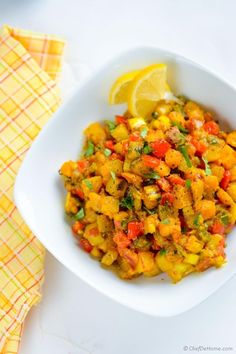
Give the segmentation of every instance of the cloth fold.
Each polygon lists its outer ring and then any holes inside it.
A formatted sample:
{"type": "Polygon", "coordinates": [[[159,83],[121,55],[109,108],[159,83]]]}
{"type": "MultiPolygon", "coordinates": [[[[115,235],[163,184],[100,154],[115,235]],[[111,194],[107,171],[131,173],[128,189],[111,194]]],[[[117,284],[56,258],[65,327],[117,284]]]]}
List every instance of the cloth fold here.
{"type": "Polygon", "coordinates": [[[15,177],[23,159],[33,140],[60,104],[60,93],[56,82],[61,72],[64,41],[54,36],[27,31],[4,26],[0,31],[0,354],[17,353],[20,341],[24,319],[31,307],[39,302],[41,295],[41,290],[44,274],[44,248],[25,224],[15,206],[13,200],[13,189],[15,177]]]}

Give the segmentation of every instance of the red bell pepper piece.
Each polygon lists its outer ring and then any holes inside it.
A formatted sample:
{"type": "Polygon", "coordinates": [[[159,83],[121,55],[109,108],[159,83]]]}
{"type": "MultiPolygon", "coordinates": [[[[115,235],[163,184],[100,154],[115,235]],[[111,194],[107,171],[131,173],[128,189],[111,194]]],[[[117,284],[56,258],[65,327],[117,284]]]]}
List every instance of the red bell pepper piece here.
{"type": "Polygon", "coordinates": [[[172,175],[168,177],[168,179],[170,182],[170,183],[175,185],[175,184],[184,186],[185,184],[185,180],[180,177],[181,176],[176,175],[172,175]]]}
{"type": "Polygon", "coordinates": [[[109,158],[111,160],[116,160],[117,159],[123,161],[124,159],[122,155],[121,157],[121,155],[116,153],[112,153],[109,158]]]}
{"type": "Polygon", "coordinates": [[[127,236],[124,232],[120,231],[118,231],[113,238],[113,241],[117,244],[118,248],[123,249],[129,246],[131,242],[131,240],[129,240],[127,236]]]}
{"type": "Polygon", "coordinates": [[[114,151],[114,142],[111,140],[107,140],[104,145],[105,145],[105,147],[113,151],[114,151]]]}
{"type": "Polygon", "coordinates": [[[171,146],[166,140],[162,139],[151,143],[150,145],[152,149],[153,149],[152,154],[159,158],[163,158],[168,150],[169,150],[171,146]]]}
{"type": "Polygon", "coordinates": [[[228,186],[231,179],[231,172],[228,170],[227,169],[224,173],[223,177],[220,183],[221,188],[225,190],[226,190],[228,186]]]}
{"type": "Polygon", "coordinates": [[[83,239],[80,239],[79,243],[81,247],[85,252],[90,253],[92,251],[93,247],[89,242],[87,239],[81,238],[83,239]]]}
{"type": "Polygon", "coordinates": [[[88,166],[88,161],[84,159],[85,160],[79,160],[77,163],[78,169],[82,174],[88,166]]]}
{"type": "Polygon", "coordinates": [[[144,231],[144,227],[143,222],[133,221],[132,221],[128,223],[128,239],[131,240],[135,240],[138,236],[142,235],[144,231]]]}
{"type": "Polygon", "coordinates": [[[145,155],[142,155],[142,160],[145,166],[152,168],[158,167],[160,163],[160,159],[158,159],[155,157],[154,157],[147,155],[143,154],[145,155]]]}
{"type": "Polygon", "coordinates": [[[196,153],[201,156],[207,149],[207,146],[203,143],[197,140],[196,138],[192,137],[190,141],[191,141],[191,143],[196,149],[196,153]]]}
{"type": "Polygon", "coordinates": [[[129,138],[130,141],[136,141],[140,140],[140,136],[137,135],[137,133],[134,133],[130,135],[129,138]]]}
{"type": "Polygon", "coordinates": [[[160,188],[165,192],[169,192],[171,190],[171,186],[167,179],[163,177],[161,179],[157,180],[157,183],[160,188]]]}
{"type": "Polygon", "coordinates": [[[203,129],[210,134],[214,135],[218,135],[219,133],[219,127],[217,123],[213,121],[208,121],[210,122],[206,122],[203,126],[203,129]]]}
{"type": "Polygon", "coordinates": [[[84,195],[83,191],[79,188],[75,188],[77,189],[73,189],[71,192],[72,194],[77,196],[81,199],[83,200],[84,199],[84,195]]]}
{"type": "Polygon", "coordinates": [[[78,232],[84,229],[85,225],[79,221],[76,221],[72,226],[72,230],[74,234],[78,234],[78,232]]]}
{"type": "Polygon", "coordinates": [[[127,124],[127,120],[124,116],[116,115],[115,118],[117,124],[127,124]]]}
{"type": "Polygon", "coordinates": [[[225,231],[225,227],[220,221],[216,220],[210,229],[210,232],[213,234],[219,234],[223,235],[225,231]]]}
{"type": "Polygon", "coordinates": [[[173,204],[174,200],[174,197],[172,193],[166,192],[162,194],[162,197],[160,203],[161,205],[165,205],[166,203],[173,204]]]}

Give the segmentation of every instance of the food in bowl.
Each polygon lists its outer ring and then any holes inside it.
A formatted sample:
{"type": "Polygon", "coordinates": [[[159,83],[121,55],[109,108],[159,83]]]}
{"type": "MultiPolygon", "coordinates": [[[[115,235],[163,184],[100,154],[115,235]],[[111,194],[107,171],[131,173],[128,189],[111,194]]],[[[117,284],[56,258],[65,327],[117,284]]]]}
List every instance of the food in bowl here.
{"type": "Polygon", "coordinates": [[[110,103],[128,103],[128,110],[124,115],[116,116],[114,121],[106,120],[102,123],[92,123],[85,131],[86,140],[81,158],[77,161],[67,161],[60,167],[60,173],[64,179],[67,192],[65,210],[72,220],[72,231],[83,249],[101,262],[106,267],[116,271],[122,279],[130,279],[139,275],[154,276],[164,272],[168,274],[173,282],[177,282],[190,273],[203,271],[213,266],[220,267],[225,263],[225,237],[235,223],[236,217],[236,132],[226,133],[222,131],[211,113],[205,110],[196,103],[173,95],[166,82],[166,65],[156,64],[147,68],[119,78],[113,86],[110,95],[110,103]]]}

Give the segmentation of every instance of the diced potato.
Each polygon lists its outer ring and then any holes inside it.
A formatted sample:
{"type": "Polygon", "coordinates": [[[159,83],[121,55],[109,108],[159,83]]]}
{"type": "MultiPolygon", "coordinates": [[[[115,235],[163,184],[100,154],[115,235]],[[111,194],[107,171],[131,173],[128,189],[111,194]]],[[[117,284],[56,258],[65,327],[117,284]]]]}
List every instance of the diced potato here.
{"type": "Polygon", "coordinates": [[[137,187],[140,187],[140,184],[141,186],[143,179],[139,176],[131,173],[125,172],[120,175],[124,178],[125,178],[128,183],[132,184],[137,187]]]}
{"type": "Polygon", "coordinates": [[[146,124],[145,120],[143,119],[145,118],[139,117],[134,117],[136,118],[132,118],[127,120],[129,128],[132,130],[136,130],[142,126],[145,126],[146,124]]]}
{"type": "Polygon", "coordinates": [[[231,205],[230,210],[230,223],[233,224],[236,222],[236,204],[232,204],[234,205],[231,205]]]}
{"type": "MultiPolygon", "coordinates": [[[[223,167],[215,164],[211,164],[211,168],[212,174],[213,175],[217,177],[219,183],[222,179],[224,174],[224,170],[225,171],[223,167]]],[[[236,175],[236,169],[235,171],[235,177],[236,175]]]]}
{"type": "Polygon", "coordinates": [[[98,246],[100,250],[101,250],[105,253],[109,251],[109,250],[114,248],[114,243],[112,238],[110,237],[106,237],[108,238],[105,238],[103,242],[98,246]]]}
{"type": "Polygon", "coordinates": [[[227,189],[227,193],[230,195],[234,202],[236,202],[236,182],[232,182],[234,183],[230,183],[227,189]]]}
{"type": "Polygon", "coordinates": [[[123,211],[120,212],[115,215],[114,216],[114,220],[118,221],[122,221],[128,218],[129,216],[129,214],[127,212],[123,211]]]}
{"type": "Polygon", "coordinates": [[[234,166],[234,167],[230,169],[231,179],[231,181],[236,181],[236,166],[234,166]]]}
{"type": "Polygon", "coordinates": [[[179,281],[185,276],[193,271],[194,269],[192,265],[183,263],[175,263],[172,268],[168,271],[167,272],[168,274],[171,278],[174,283],[178,282],[179,281]]]}
{"type": "Polygon", "coordinates": [[[135,188],[131,188],[132,193],[134,201],[134,207],[135,211],[140,211],[142,207],[142,195],[140,191],[135,188]]]}
{"type": "Polygon", "coordinates": [[[230,206],[234,205],[234,202],[232,198],[227,192],[220,188],[217,193],[217,196],[222,203],[226,205],[230,206]]]}
{"type": "Polygon", "coordinates": [[[89,140],[90,140],[95,144],[103,143],[106,139],[106,134],[104,129],[100,123],[93,123],[89,125],[88,128],[85,129],[85,132],[84,132],[88,139],[89,140]]]}
{"type": "Polygon", "coordinates": [[[170,119],[166,115],[162,115],[157,118],[159,119],[154,120],[153,125],[154,128],[159,129],[165,132],[166,131],[171,127],[170,119]]]}
{"type": "Polygon", "coordinates": [[[165,157],[165,161],[168,166],[172,169],[178,167],[182,160],[182,154],[178,151],[173,149],[169,149],[166,154],[165,157]]]}
{"type": "Polygon", "coordinates": [[[219,162],[221,162],[225,169],[229,169],[233,168],[236,164],[236,153],[229,145],[225,145],[223,149],[221,150],[221,154],[219,162]]]}
{"type": "Polygon", "coordinates": [[[138,253],[138,262],[135,269],[137,273],[149,272],[152,271],[155,266],[154,254],[151,252],[146,251],[142,251],[138,253]]]}
{"type": "Polygon", "coordinates": [[[152,233],[150,234],[155,233],[157,224],[157,218],[153,215],[149,215],[149,216],[145,218],[144,223],[144,233],[146,234],[150,233],[152,233]]]}
{"type": "Polygon", "coordinates": [[[157,130],[152,130],[150,129],[145,139],[148,143],[158,141],[156,140],[164,139],[164,135],[165,136],[163,131],[159,129],[157,130]]]}
{"type": "Polygon", "coordinates": [[[207,248],[213,251],[215,251],[220,244],[220,243],[224,242],[224,238],[223,236],[218,234],[213,234],[215,235],[212,235],[210,240],[207,244],[207,248]]]}
{"type": "Polygon", "coordinates": [[[116,126],[116,128],[111,131],[111,134],[114,139],[119,142],[120,141],[127,139],[128,139],[129,135],[129,133],[125,125],[124,124],[120,124],[116,126]]]}
{"type": "Polygon", "coordinates": [[[174,234],[180,234],[181,232],[180,222],[179,219],[170,217],[168,219],[160,222],[158,226],[160,235],[163,237],[168,237],[174,234]]]}
{"type": "Polygon", "coordinates": [[[217,189],[219,185],[218,178],[216,176],[212,175],[208,176],[205,176],[204,184],[204,188],[206,192],[215,192],[217,189]]]}
{"type": "Polygon", "coordinates": [[[91,193],[91,191],[98,193],[102,185],[102,177],[100,176],[95,176],[83,180],[81,185],[82,189],[83,192],[86,197],[91,193]]]}
{"type": "Polygon", "coordinates": [[[106,182],[110,179],[111,175],[111,172],[114,172],[116,176],[120,176],[120,175],[122,172],[123,162],[118,159],[113,159],[115,160],[110,160],[106,161],[106,163],[100,168],[100,172],[104,180],[104,182],[106,182]]]}
{"type": "Polygon", "coordinates": [[[126,248],[119,250],[120,255],[126,260],[131,267],[132,268],[135,270],[138,263],[138,256],[135,251],[132,250],[127,248],[126,248]]]}
{"type": "Polygon", "coordinates": [[[111,249],[113,250],[110,250],[105,254],[101,260],[101,263],[106,266],[108,266],[112,265],[117,258],[118,257],[118,253],[115,249],[111,249]]]}
{"type": "Polygon", "coordinates": [[[202,250],[203,246],[203,242],[199,241],[193,234],[191,237],[190,235],[185,246],[186,249],[192,253],[198,253],[202,250]]]}
{"type": "Polygon", "coordinates": [[[101,203],[101,212],[106,215],[112,218],[115,214],[119,212],[119,200],[116,199],[116,198],[109,196],[102,196],[101,203]]]}
{"type": "Polygon", "coordinates": [[[101,210],[101,196],[98,194],[94,192],[90,192],[89,195],[89,199],[86,203],[86,208],[90,208],[97,212],[100,212],[101,210]]]}
{"type": "Polygon", "coordinates": [[[99,248],[95,246],[94,246],[91,252],[90,251],[90,255],[98,259],[100,259],[102,257],[102,253],[100,249],[99,251],[99,248]]]}
{"type": "Polygon", "coordinates": [[[170,169],[168,165],[163,161],[160,161],[159,167],[158,165],[155,169],[158,174],[162,177],[168,176],[170,173],[170,169]]]}
{"type": "Polygon", "coordinates": [[[113,224],[112,222],[107,216],[103,215],[97,215],[97,221],[98,229],[100,233],[106,233],[113,230],[113,224]]]}
{"type": "Polygon", "coordinates": [[[173,267],[173,263],[168,260],[167,261],[166,255],[161,255],[159,252],[156,257],[156,262],[161,271],[164,272],[171,270],[173,267]]]}
{"type": "Polygon", "coordinates": [[[169,114],[172,109],[172,107],[171,103],[167,103],[167,102],[163,100],[159,100],[157,104],[155,110],[159,115],[165,115],[169,114]]]}
{"type": "Polygon", "coordinates": [[[236,147],[236,131],[233,131],[231,132],[227,135],[226,142],[230,145],[234,147],[236,147]]]}
{"type": "Polygon", "coordinates": [[[87,203],[86,201],[85,210],[85,215],[83,219],[84,222],[87,223],[92,223],[96,222],[97,218],[97,214],[96,213],[93,209],[87,206],[90,202],[89,200],[87,203]]]}
{"type": "Polygon", "coordinates": [[[197,211],[201,214],[204,220],[210,219],[214,217],[216,213],[216,209],[215,204],[213,201],[204,199],[196,202],[195,207],[197,211]]]}
{"type": "Polygon", "coordinates": [[[155,185],[151,185],[149,186],[145,186],[144,188],[145,198],[146,196],[149,201],[155,201],[159,199],[160,197],[159,187],[155,185]]]}
{"type": "Polygon", "coordinates": [[[221,144],[218,144],[214,145],[209,145],[205,153],[204,151],[203,157],[209,162],[217,161],[221,158],[222,154],[222,148],[223,148],[221,144]]]}
{"type": "Polygon", "coordinates": [[[65,207],[65,209],[66,213],[71,214],[69,213],[75,214],[77,213],[79,204],[80,204],[76,198],[73,198],[70,192],[68,192],[66,196],[65,207]]]}
{"type": "Polygon", "coordinates": [[[83,237],[87,239],[90,243],[93,246],[97,246],[102,243],[103,243],[104,239],[101,235],[99,231],[96,223],[92,223],[92,224],[87,225],[84,232],[83,237]]]}
{"type": "Polygon", "coordinates": [[[176,122],[182,125],[183,127],[185,124],[185,120],[183,116],[180,112],[175,111],[171,111],[173,112],[170,112],[168,116],[172,122],[176,122]]]}
{"type": "Polygon", "coordinates": [[[62,166],[61,165],[60,172],[61,174],[66,177],[71,177],[73,172],[76,168],[77,166],[76,162],[70,161],[65,162],[62,166]]]}
{"type": "Polygon", "coordinates": [[[185,106],[184,108],[185,112],[190,119],[201,120],[199,121],[204,121],[204,115],[203,111],[195,102],[189,101],[185,106]]]}
{"type": "Polygon", "coordinates": [[[184,261],[187,263],[192,264],[190,265],[195,265],[197,264],[199,259],[199,255],[198,255],[191,253],[192,254],[187,254],[185,257],[184,261]]]}
{"type": "Polygon", "coordinates": [[[140,157],[140,151],[142,151],[143,145],[143,141],[131,141],[129,144],[129,148],[128,150],[127,157],[129,160],[133,160],[139,157],[140,157]]]}
{"type": "Polygon", "coordinates": [[[193,198],[195,202],[201,200],[203,196],[204,186],[204,184],[202,180],[201,179],[197,179],[199,180],[193,181],[191,183],[191,189],[193,197],[193,198]]]}
{"type": "Polygon", "coordinates": [[[173,193],[175,198],[173,204],[174,208],[179,209],[181,209],[192,204],[192,197],[190,191],[183,186],[179,185],[175,185],[173,189],[173,193]]]}
{"type": "Polygon", "coordinates": [[[225,260],[223,256],[218,256],[214,258],[214,262],[213,265],[218,268],[225,264],[225,260]]]}
{"type": "Polygon", "coordinates": [[[124,196],[125,192],[127,188],[127,182],[124,180],[120,178],[116,178],[114,179],[111,177],[108,181],[106,185],[106,191],[111,195],[115,197],[120,197],[124,196]]]}

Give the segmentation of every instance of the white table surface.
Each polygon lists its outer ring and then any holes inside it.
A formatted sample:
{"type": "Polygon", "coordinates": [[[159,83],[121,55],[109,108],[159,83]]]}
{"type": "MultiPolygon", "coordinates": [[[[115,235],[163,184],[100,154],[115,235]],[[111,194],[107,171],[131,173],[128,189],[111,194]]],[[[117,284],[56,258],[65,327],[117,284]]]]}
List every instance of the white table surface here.
{"type": "MultiPolygon", "coordinates": [[[[235,0],[83,0],[0,0],[0,23],[35,30],[62,35],[67,41],[66,65],[63,84],[67,88],[87,73],[87,65],[92,70],[105,62],[108,58],[129,47],[141,44],[153,44],[182,54],[210,68],[230,82],[236,87],[236,67],[235,63],[236,51],[235,39],[236,23],[235,19],[236,5],[235,0]]],[[[217,347],[230,346],[234,348],[229,353],[236,353],[236,338],[235,334],[236,320],[236,276],[206,301],[190,311],[173,318],[153,318],[137,313],[111,301],[82,282],[57,262],[53,256],[47,253],[46,266],[46,278],[43,290],[43,299],[40,305],[31,311],[26,321],[20,354],[84,354],[88,353],[101,354],[182,354],[184,346],[206,346],[217,347]]],[[[187,352],[194,352],[193,348],[188,348],[187,352]]],[[[208,350],[216,354],[219,350],[208,350]]]]}

